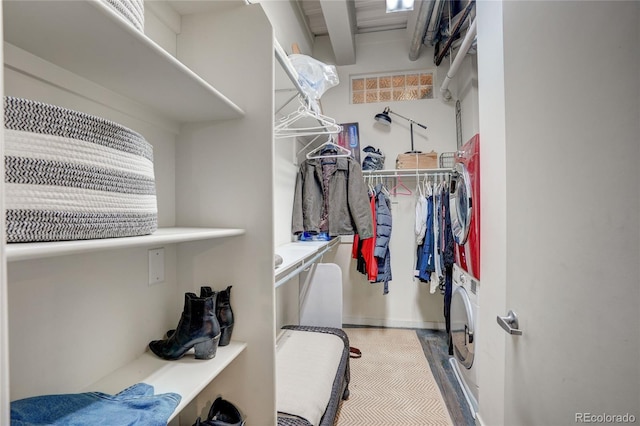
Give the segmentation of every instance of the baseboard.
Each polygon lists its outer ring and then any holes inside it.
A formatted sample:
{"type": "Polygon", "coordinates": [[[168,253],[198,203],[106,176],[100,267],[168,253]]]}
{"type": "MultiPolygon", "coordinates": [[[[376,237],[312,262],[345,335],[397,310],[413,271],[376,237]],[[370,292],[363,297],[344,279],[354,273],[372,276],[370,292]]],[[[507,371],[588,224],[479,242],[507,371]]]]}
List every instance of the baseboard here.
{"type": "Polygon", "coordinates": [[[395,320],[374,318],[350,317],[343,317],[343,324],[348,325],[348,324],[362,326],[372,326],[379,327],[400,328],[423,329],[442,330],[446,330],[446,326],[444,322],[407,321],[403,320],[395,320]]]}

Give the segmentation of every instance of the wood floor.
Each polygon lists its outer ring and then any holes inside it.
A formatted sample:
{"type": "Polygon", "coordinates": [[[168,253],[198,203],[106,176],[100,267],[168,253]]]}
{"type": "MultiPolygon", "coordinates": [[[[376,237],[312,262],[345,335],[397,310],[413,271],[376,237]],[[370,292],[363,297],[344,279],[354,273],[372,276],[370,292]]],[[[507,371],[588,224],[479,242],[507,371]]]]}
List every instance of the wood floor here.
{"type": "Polygon", "coordinates": [[[415,330],[421,343],[426,357],[431,367],[435,379],[439,386],[444,400],[448,408],[451,419],[455,426],[474,426],[475,422],[459,384],[456,379],[455,374],[449,362],[450,355],[448,353],[447,332],[440,330],[415,330]]]}

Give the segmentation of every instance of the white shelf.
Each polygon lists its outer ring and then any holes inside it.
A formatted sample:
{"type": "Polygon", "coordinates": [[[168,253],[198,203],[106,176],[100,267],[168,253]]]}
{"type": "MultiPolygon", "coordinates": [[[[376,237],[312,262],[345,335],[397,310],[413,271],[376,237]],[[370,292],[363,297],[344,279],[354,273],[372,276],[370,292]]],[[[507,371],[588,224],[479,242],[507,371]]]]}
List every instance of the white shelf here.
{"type": "Polygon", "coordinates": [[[201,360],[195,359],[190,351],[183,358],[173,361],[167,361],[160,358],[148,351],[133,361],[86,388],[87,392],[94,391],[115,394],[136,383],[145,383],[154,387],[154,394],[172,392],[181,395],[181,401],[168,421],[175,417],[213,380],[246,348],[247,344],[243,342],[231,341],[229,345],[222,347],[218,347],[215,358],[208,360],[201,360]]]}
{"type": "Polygon", "coordinates": [[[199,228],[189,228],[178,227],[174,228],[160,228],[151,235],[116,238],[89,240],[82,240],[51,242],[17,243],[10,243],[5,246],[7,260],[12,261],[41,258],[90,252],[95,251],[146,246],[151,246],[209,239],[238,236],[245,233],[245,229],[199,228]]]}
{"type": "Polygon", "coordinates": [[[275,249],[275,253],[279,255],[283,258],[283,263],[275,269],[276,288],[282,284],[302,269],[315,262],[317,257],[325,253],[335,246],[340,240],[340,238],[335,238],[330,241],[303,241],[293,242],[280,246],[275,249]]]}
{"type": "Polygon", "coordinates": [[[77,1],[17,1],[3,2],[4,26],[4,40],[41,58],[122,95],[132,99],[180,122],[193,122],[239,118],[245,114],[242,110],[208,83],[110,9],[102,2],[94,0],[77,1]]]}

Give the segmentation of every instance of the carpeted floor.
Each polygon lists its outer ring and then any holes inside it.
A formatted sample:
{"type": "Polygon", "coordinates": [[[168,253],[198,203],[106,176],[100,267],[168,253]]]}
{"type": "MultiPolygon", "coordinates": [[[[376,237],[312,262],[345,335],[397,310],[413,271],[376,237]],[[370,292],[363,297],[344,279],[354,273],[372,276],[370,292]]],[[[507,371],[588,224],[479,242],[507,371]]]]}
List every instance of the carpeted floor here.
{"type": "Polygon", "coordinates": [[[359,328],[344,328],[349,337],[351,346],[359,348],[362,352],[362,357],[350,360],[351,371],[350,396],[348,400],[342,402],[335,426],[391,426],[395,425],[410,426],[449,425],[453,424],[442,395],[430,368],[415,330],[386,328],[359,328]]]}

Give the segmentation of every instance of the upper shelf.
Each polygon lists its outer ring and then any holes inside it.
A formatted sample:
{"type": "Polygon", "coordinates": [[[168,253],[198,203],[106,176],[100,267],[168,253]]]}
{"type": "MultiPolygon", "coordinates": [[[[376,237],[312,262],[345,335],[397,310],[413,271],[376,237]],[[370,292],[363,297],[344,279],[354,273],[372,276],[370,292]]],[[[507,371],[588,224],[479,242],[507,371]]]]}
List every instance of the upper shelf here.
{"type": "Polygon", "coordinates": [[[7,261],[14,261],[41,258],[113,249],[159,245],[242,235],[246,232],[242,229],[194,228],[161,228],[149,235],[118,238],[112,238],[89,240],[82,240],[51,242],[17,243],[13,243],[5,245],[7,261]]]}
{"type": "Polygon", "coordinates": [[[4,26],[4,37],[5,41],[89,80],[150,107],[164,115],[182,122],[192,122],[241,118],[245,112],[196,74],[100,1],[92,0],[78,1],[17,1],[3,2],[4,26]]]}

